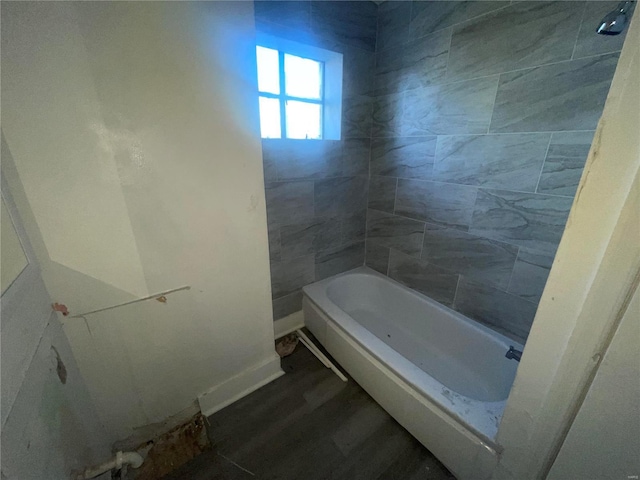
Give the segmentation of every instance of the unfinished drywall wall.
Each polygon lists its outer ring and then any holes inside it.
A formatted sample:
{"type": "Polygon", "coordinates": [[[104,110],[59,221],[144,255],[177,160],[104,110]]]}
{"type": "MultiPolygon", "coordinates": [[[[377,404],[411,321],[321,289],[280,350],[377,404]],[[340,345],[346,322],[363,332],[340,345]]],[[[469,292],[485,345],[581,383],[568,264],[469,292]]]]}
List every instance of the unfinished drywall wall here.
{"type": "MultiPolygon", "coordinates": [[[[60,323],[51,310],[51,301],[46,290],[35,259],[7,184],[2,180],[2,235],[1,256],[3,277],[10,280],[2,294],[0,322],[2,390],[1,403],[1,430],[2,478],[9,480],[38,479],[67,480],[71,472],[102,461],[110,456],[110,440],[99,420],[60,323]],[[16,258],[20,260],[20,270],[15,268],[16,258]],[[13,278],[5,277],[5,267],[13,278]]],[[[3,138],[2,143],[3,177],[5,164],[10,161],[10,153],[3,138]]]]}
{"type": "MultiPolygon", "coordinates": [[[[120,2],[70,3],[19,2],[2,4],[2,68],[3,130],[15,161],[15,173],[10,179],[24,194],[16,200],[42,266],[45,281],[53,300],[67,305],[72,315],[117,304],[160,291],[188,285],[191,289],[168,295],[166,304],[152,300],[84,317],[64,320],[65,330],[100,415],[111,435],[121,439],[133,434],[141,426],[155,423],[192,406],[198,395],[250,369],[252,381],[258,365],[263,380],[281,371],[274,352],[265,204],[257,108],[253,9],[251,2],[120,2]]],[[[248,388],[247,382],[235,381],[236,388],[248,388]]]]}
{"type": "Polygon", "coordinates": [[[30,364],[2,430],[2,472],[7,480],[42,479],[67,480],[72,472],[103,461],[111,456],[109,437],[100,423],[93,403],[76,364],[69,345],[56,316],[52,314],[42,332],[37,349],[30,359],[30,364]],[[58,361],[64,368],[64,384],[58,372],[58,361]]]}

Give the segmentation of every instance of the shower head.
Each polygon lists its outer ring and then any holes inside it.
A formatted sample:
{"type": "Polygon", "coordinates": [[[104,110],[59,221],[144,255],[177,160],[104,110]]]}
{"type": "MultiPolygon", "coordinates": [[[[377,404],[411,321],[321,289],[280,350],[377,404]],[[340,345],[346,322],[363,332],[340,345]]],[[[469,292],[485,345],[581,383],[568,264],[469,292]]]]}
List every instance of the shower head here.
{"type": "Polygon", "coordinates": [[[621,1],[616,8],[605,16],[600,23],[596,31],[598,34],[605,35],[618,35],[623,31],[628,21],[627,14],[631,7],[632,1],[621,1]]]}

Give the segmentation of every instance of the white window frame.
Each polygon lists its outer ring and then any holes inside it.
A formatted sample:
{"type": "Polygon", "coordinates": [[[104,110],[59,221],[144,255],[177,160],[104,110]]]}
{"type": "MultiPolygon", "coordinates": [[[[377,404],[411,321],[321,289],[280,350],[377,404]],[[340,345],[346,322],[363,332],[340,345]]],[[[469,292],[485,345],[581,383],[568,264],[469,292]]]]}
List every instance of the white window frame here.
{"type": "Polygon", "coordinates": [[[280,73],[280,95],[266,92],[259,92],[259,96],[279,99],[280,103],[281,127],[281,139],[286,139],[286,123],[285,100],[301,101],[321,105],[322,116],[321,123],[321,140],[340,140],[341,136],[342,90],[343,66],[343,55],[338,53],[265,34],[257,33],[257,45],[279,51],[280,73]],[[323,63],[322,94],[320,100],[287,96],[284,87],[283,57],[285,53],[323,63]]]}

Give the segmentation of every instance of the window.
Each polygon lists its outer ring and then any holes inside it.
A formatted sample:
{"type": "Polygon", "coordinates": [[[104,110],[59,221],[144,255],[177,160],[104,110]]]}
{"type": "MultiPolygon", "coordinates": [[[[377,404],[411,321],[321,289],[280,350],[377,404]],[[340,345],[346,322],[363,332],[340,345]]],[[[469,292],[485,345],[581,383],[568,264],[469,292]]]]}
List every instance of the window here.
{"type": "Polygon", "coordinates": [[[340,139],[341,86],[342,82],[342,55],[289,41],[267,37],[256,46],[261,136],[267,138],[311,139],[340,139]]]}

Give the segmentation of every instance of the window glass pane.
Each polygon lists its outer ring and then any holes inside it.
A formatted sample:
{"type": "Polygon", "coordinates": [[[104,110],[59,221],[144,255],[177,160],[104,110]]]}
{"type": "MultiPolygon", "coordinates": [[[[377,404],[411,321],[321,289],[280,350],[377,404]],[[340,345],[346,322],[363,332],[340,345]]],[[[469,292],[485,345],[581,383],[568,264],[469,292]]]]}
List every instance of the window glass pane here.
{"type": "Polygon", "coordinates": [[[287,54],[284,54],[284,63],[286,90],[286,95],[312,99],[321,99],[321,82],[322,64],[316,61],[287,54]]]}
{"type": "Polygon", "coordinates": [[[281,138],[280,107],[279,99],[264,97],[259,97],[260,122],[261,130],[261,138],[281,138]]]}
{"type": "Polygon", "coordinates": [[[279,65],[278,52],[279,51],[259,46],[256,47],[257,57],[258,83],[259,91],[276,94],[280,94],[279,77],[279,65]]]}
{"type": "Polygon", "coordinates": [[[286,115],[287,137],[297,139],[321,139],[321,105],[297,101],[286,101],[286,115]]]}

